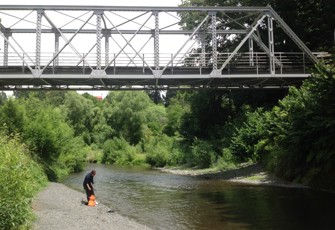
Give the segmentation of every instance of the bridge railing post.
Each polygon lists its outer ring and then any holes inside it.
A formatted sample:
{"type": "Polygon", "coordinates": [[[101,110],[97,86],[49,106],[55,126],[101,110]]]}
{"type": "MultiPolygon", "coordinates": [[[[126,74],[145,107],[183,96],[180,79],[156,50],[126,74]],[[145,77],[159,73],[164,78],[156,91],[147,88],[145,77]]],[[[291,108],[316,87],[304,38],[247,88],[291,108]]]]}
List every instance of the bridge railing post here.
{"type": "Polygon", "coordinates": [[[256,70],[257,76],[259,73],[259,65],[258,58],[258,54],[256,51],[256,70]]]}
{"type": "Polygon", "coordinates": [[[84,53],[83,54],[82,58],[83,57],[82,61],[83,60],[82,64],[83,62],[83,74],[85,74],[85,59],[86,57],[84,53]]]}
{"type": "Polygon", "coordinates": [[[114,63],[113,68],[114,66],[113,70],[114,76],[116,73],[116,55],[114,52],[114,57],[113,58],[114,62],[113,60],[114,63]]]}
{"type": "Polygon", "coordinates": [[[307,72],[306,71],[306,67],[305,58],[305,54],[303,51],[303,73],[307,72]]]}
{"type": "Polygon", "coordinates": [[[143,52],[142,57],[142,64],[143,72],[143,76],[145,73],[145,62],[144,61],[145,55],[143,52]]]}
{"type": "Polygon", "coordinates": [[[172,52],[171,54],[171,73],[173,76],[174,69],[173,56],[172,52]]]}
{"type": "MultiPolygon", "coordinates": [[[[280,65],[280,73],[283,74],[283,65],[280,65]]],[[[280,57],[280,63],[282,63],[282,52],[279,53],[280,57]]]]}
{"type": "MultiPolygon", "coordinates": [[[[22,73],[23,75],[25,68],[25,64],[23,60],[22,62],[22,73]]],[[[24,61],[25,56],[24,52],[22,56],[22,57],[24,61]]]]}

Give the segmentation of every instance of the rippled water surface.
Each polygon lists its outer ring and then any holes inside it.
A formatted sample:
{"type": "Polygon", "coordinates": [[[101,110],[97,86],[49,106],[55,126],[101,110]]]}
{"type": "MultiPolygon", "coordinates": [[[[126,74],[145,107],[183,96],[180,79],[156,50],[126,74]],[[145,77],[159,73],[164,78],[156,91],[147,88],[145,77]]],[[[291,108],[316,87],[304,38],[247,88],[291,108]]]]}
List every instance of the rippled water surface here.
{"type": "Polygon", "coordinates": [[[86,173],[95,167],[97,173],[95,180],[95,184],[97,200],[120,213],[154,229],[279,229],[335,229],[335,194],[307,189],[269,187],[267,186],[254,186],[230,183],[223,180],[216,180],[202,179],[185,176],[180,176],[140,167],[109,166],[101,165],[88,165],[87,171],[69,176],[63,181],[67,186],[83,192],[85,198],[82,182],[86,173]]]}

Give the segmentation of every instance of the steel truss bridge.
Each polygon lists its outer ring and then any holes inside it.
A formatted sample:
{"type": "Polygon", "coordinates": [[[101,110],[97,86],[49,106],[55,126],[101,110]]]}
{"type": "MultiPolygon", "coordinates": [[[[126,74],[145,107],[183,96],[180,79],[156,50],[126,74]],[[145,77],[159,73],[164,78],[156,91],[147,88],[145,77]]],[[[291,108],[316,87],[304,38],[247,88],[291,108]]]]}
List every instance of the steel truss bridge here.
{"type": "Polygon", "coordinates": [[[111,90],[144,89],[149,90],[221,88],[281,88],[300,84],[302,80],[310,76],[309,68],[318,62],[318,53],[312,53],[290,28],[271,7],[133,7],[99,6],[42,6],[28,5],[22,6],[0,5],[0,43],[2,38],[3,48],[0,52],[0,90],[36,89],[111,90]],[[278,28],[284,31],[301,51],[293,53],[275,49],[275,32],[278,28]],[[193,30],[179,30],[180,21],[179,14],[197,14],[197,19],[193,30]],[[233,52],[227,53],[217,52],[218,48],[238,35],[241,40],[235,46],[233,52]],[[263,41],[259,33],[260,27],[267,28],[267,40],[263,41]],[[219,21],[227,23],[224,30],[216,28],[219,21]],[[211,45],[211,50],[206,50],[206,43],[211,45]],[[247,25],[246,20],[253,23],[247,25]]]}

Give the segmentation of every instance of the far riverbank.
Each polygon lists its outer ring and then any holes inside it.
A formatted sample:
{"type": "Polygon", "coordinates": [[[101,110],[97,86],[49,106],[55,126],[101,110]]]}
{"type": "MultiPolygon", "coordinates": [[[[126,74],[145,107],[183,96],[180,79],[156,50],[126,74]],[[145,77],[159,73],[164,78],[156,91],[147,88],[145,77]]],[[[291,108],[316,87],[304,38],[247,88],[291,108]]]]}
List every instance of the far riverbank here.
{"type": "Polygon", "coordinates": [[[286,181],[275,176],[268,172],[259,164],[242,164],[239,168],[235,169],[221,171],[216,169],[197,169],[177,167],[171,168],[159,168],[161,171],[174,174],[181,175],[185,175],[195,177],[199,177],[207,179],[221,179],[236,183],[252,184],[257,185],[263,185],[283,187],[308,188],[308,186],[303,185],[286,181]]]}

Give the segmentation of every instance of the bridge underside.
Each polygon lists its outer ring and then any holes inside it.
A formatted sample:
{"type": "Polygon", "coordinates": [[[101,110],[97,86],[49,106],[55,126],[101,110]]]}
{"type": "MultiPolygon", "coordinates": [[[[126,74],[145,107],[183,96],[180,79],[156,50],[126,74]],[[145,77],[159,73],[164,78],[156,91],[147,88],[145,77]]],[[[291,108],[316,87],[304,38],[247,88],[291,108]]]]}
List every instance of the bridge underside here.
{"type": "Polygon", "coordinates": [[[267,71],[259,69],[257,75],[254,71],[246,70],[227,70],[218,75],[211,74],[212,68],[203,68],[183,67],[167,68],[164,74],[160,77],[155,77],[149,69],[137,67],[131,67],[107,68],[106,75],[92,75],[90,69],[84,69],[81,67],[68,66],[70,67],[47,68],[41,77],[35,77],[30,73],[29,69],[25,69],[11,66],[12,67],[0,68],[0,90],[32,90],[36,89],[63,90],[125,90],[130,89],[137,90],[156,90],[179,89],[201,89],[210,88],[223,89],[246,88],[286,88],[293,85],[298,87],[304,79],[308,78],[310,74],[297,73],[293,71],[289,71],[279,74],[271,75],[267,71]]]}

